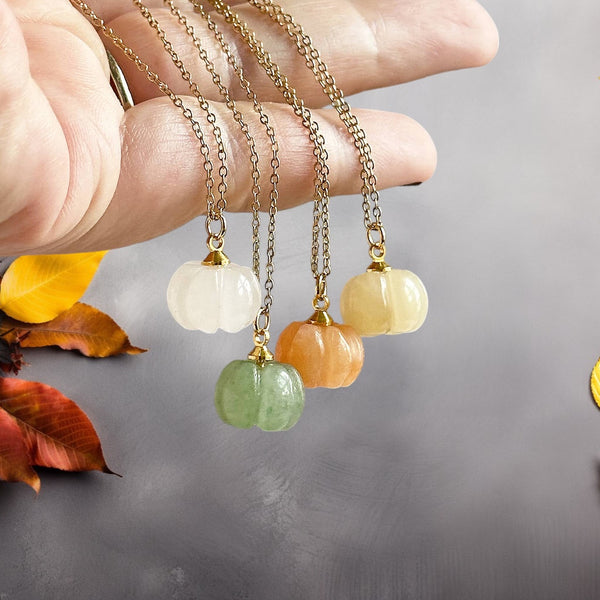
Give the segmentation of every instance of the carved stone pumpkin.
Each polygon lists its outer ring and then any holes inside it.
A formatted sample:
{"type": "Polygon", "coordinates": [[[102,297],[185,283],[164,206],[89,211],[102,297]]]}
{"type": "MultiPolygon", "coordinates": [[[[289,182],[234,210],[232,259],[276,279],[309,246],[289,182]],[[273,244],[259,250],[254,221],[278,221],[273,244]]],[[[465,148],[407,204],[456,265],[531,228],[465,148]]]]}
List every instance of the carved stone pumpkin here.
{"type": "Polygon", "coordinates": [[[293,322],[284,329],[277,342],[275,353],[277,360],[293,365],[299,372],[306,388],[323,387],[330,388],[347,387],[356,380],[364,362],[364,350],[361,338],[350,325],[334,323],[324,311],[318,311],[309,321],[293,322]]]}
{"type": "Polygon", "coordinates": [[[300,376],[294,367],[273,360],[262,363],[252,360],[235,360],[228,364],[221,373],[216,386],[215,405],[217,412],[222,421],[235,427],[245,429],[256,426],[265,431],[277,431],[290,429],[298,420],[304,409],[304,387],[300,376]]]}
{"type": "Polygon", "coordinates": [[[219,328],[228,332],[240,331],[254,320],[261,304],[261,290],[258,280],[250,268],[231,263],[228,259],[215,262],[214,252],[204,261],[188,261],[176,270],[170,281],[167,292],[168,306],[173,317],[183,327],[190,330],[199,330],[212,334],[219,328]]]}
{"type": "Polygon", "coordinates": [[[418,276],[407,270],[391,269],[385,265],[381,270],[370,270],[349,280],[343,289],[341,296],[341,312],[344,322],[352,326],[362,336],[374,336],[384,334],[396,334],[416,331],[424,322],[428,309],[428,299],[426,289],[418,276]]]}

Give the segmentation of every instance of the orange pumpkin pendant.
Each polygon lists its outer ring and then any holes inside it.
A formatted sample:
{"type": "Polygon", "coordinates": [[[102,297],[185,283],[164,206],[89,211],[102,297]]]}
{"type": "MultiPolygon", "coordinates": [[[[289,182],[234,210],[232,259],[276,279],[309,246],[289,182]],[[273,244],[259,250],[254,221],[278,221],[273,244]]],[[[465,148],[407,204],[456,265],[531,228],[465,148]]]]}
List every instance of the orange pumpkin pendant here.
{"type": "Polygon", "coordinates": [[[301,375],[306,388],[324,387],[329,388],[347,387],[356,380],[364,362],[364,350],[361,338],[351,326],[335,323],[325,309],[316,311],[308,321],[293,322],[284,329],[277,342],[275,353],[277,361],[293,365],[301,375]]]}

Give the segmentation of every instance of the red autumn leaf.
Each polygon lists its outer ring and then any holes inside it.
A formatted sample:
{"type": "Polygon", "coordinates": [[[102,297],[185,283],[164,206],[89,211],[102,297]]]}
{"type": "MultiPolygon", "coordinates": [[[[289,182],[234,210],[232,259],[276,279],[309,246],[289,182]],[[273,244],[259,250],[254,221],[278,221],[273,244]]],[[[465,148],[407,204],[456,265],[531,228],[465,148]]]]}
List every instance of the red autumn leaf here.
{"type": "Polygon", "coordinates": [[[107,473],[113,473],[108,467],[104,459],[100,442],[91,421],[77,405],[57,390],[45,384],[10,378],[0,378],[0,411],[4,410],[15,419],[22,432],[30,457],[31,464],[71,471],[98,470],[107,473]]]}
{"type": "Polygon", "coordinates": [[[40,486],[40,480],[38,476],[31,466],[30,461],[30,455],[21,429],[17,422],[11,415],[4,411],[0,410],[0,479],[11,482],[21,481],[26,483],[32,487],[36,492],[39,492],[40,486]]]}
{"type": "Polygon", "coordinates": [[[146,350],[132,346],[127,335],[112,318],[95,308],[83,303],[78,303],[51,321],[39,324],[30,324],[17,321],[7,317],[2,321],[0,333],[9,344],[21,336],[21,347],[34,347],[57,346],[66,350],[77,350],[86,356],[95,357],[105,357],[123,354],[137,354],[145,352],[146,350]],[[28,333],[27,338],[22,337],[28,333]]]}

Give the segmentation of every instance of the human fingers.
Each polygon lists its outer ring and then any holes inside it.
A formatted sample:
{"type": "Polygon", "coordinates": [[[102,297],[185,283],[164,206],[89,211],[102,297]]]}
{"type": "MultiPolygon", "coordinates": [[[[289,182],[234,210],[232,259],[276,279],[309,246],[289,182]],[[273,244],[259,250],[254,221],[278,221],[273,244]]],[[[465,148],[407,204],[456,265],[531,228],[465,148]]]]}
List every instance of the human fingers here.
{"type": "MultiPolygon", "coordinates": [[[[90,8],[104,20],[108,22],[125,14],[131,12],[134,8],[130,0],[88,0],[86,3],[90,8]]],[[[162,0],[146,0],[145,4],[151,9],[155,9],[162,6],[162,0]]]]}
{"type": "MultiPolygon", "coordinates": [[[[125,113],[121,173],[117,189],[107,210],[90,231],[76,226],[68,237],[44,251],[79,251],[122,246],[152,238],[176,228],[204,211],[206,203],[205,170],[198,143],[188,124],[166,99],[155,99],[134,107],[125,113]]],[[[422,181],[430,177],[435,167],[436,153],[430,137],[420,125],[404,115],[357,109],[356,113],[370,140],[381,188],[422,181]]],[[[278,139],[286,142],[280,144],[280,162],[279,209],[288,208],[311,199],[314,179],[314,149],[304,129],[289,107],[277,104],[266,105],[278,139]]],[[[326,140],[332,195],[354,193],[360,190],[359,161],[351,139],[340,129],[337,114],[331,110],[315,110],[314,115],[326,140]]],[[[247,210],[252,199],[250,162],[247,146],[234,141],[240,139],[238,128],[231,115],[222,105],[214,105],[227,145],[229,171],[228,184],[228,210],[238,211],[247,210]]],[[[268,195],[269,164],[271,148],[267,137],[261,133],[261,126],[246,104],[239,103],[256,141],[261,162],[262,196],[266,203],[268,195]]],[[[213,134],[205,120],[199,116],[209,144],[213,134]]],[[[211,155],[216,157],[216,148],[211,147],[211,155]]]]}
{"type": "MultiPolygon", "coordinates": [[[[298,18],[320,52],[342,90],[347,94],[404,82],[445,71],[482,65],[488,62],[497,52],[498,36],[494,23],[482,6],[473,0],[401,0],[393,2],[383,2],[372,0],[335,0],[325,3],[297,0],[286,2],[286,9],[298,18]]],[[[245,3],[233,7],[263,42],[284,74],[288,76],[308,105],[325,105],[325,97],[286,33],[256,9],[245,3]]],[[[188,89],[157,36],[136,8],[122,13],[110,23],[142,57],[164,76],[176,93],[188,93],[188,89]]],[[[170,15],[168,9],[158,7],[162,2],[154,1],[152,11],[206,96],[213,99],[218,98],[217,92],[201,62],[183,27],[170,15]]],[[[230,42],[256,92],[262,98],[278,102],[281,98],[243,41],[231,32],[220,16],[213,13],[213,17],[230,42]]],[[[185,12],[197,35],[226,81],[231,76],[230,69],[214,37],[201,17],[191,11],[189,2],[178,0],[177,5],[185,12]]],[[[131,63],[118,55],[137,101],[158,96],[159,92],[131,63]]],[[[231,85],[233,96],[244,97],[238,86],[231,85]]]]}
{"type": "Polygon", "coordinates": [[[81,229],[90,228],[104,208],[95,201],[97,197],[108,203],[118,180],[120,142],[119,125],[123,112],[111,89],[99,57],[84,39],[89,33],[96,39],[97,49],[104,53],[95,33],[85,21],[71,11],[54,13],[50,10],[40,10],[39,19],[32,18],[32,0],[0,0],[0,141],[0,256],[32,251],[71,232],[75,224],[81,229]]]}
{"type": "Polygon", "coordinates": [[[53,111],[38,82],[32,79],[35,71],[36,33],[35,28],[22,25],[18,20],[17,8],[22,10],[24,6],[0,0],[0,106],[0,214],[0,254],[5,255],[21,250],[29,245],[29,240],[36,240],[45,235],[47,223],[53,223],[63,208],[69,185],[69,154],[63,133],[53,111]]]}

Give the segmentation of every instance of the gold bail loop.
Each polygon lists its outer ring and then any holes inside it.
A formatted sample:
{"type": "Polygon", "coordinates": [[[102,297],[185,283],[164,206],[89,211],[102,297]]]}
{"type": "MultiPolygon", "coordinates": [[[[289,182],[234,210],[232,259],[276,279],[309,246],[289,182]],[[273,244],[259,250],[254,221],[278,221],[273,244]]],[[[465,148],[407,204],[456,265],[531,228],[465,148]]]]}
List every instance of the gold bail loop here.
{"type": "Polygon", "coordinates": [[[385,261],[386,250],[385,245],[385,231],[382,225],[378,222],[374,222],[367,226],[367,239],[369,243],[369,255],[371,258],[372,262],[367,269],[367,271],[375,271],[382,272],[389,271],[390,267],[385,261]]]}
{"type": "Polygon", "coordinates": [[[323,273],[319,273],[316,278],[316,287],[315,298],[319,299],[323,299],[327,297],[327,288],[326,275],[323,273]]]}
{"type": "Polygon", "coordinates": [[[214,215],[207,216],[205,223],[205,229],[208,236],[207,245],[211,252],[223,250],[224,246],[224,240],[227,228],[225,218],[222,214],[218,216],[214,215]],[[218,230],[213,230],[213,224],[218,224],[218,230]]]}
{"type": "Polygon", "coordinates": [[[316,278],[316,285],[315,296],[312,303],[313,307],[315,311],[319,311],[326,312],[330,305],[330,301],[327,295],[327,287],[326,276],[324,273],[320,273],[316,278]]]}
{"type": "Polygon", "coordinates": [[[255,331],[253,336],[254,342],[257,347],[265,347],[268,343],[270,339],[270,331],[262,329],[255,331]]]}
{"type": "Polygon", "coordinates": [[[255,342],[257,334],[261,337],[265,338],[264,345],[268,342],[270,338],[269,330],[270,324],[270,314],[267,308],[264,305],[258,312],[254,322],[255,342]]]}
{"type": "Polygon", "coordinates": [[[253,339],[255,346],[253,350],[248,355],[248,359],[257,363],[258,365],[263,366],[266,362],[275,360],[272,352],[268,349],[267,345],[270,339],[269,324],[270,326],[270,315],[267,307],[262,307],[255,318],[253,339]]]}
{"type": "Polygon", "coordinates": [[[211,252],[222,252],[224,247],[224,243],[225,241],[223,237],[209,236],[207,239],[207,246],[211,252]]]}
{"type": "Polygon", "coordinates": [[[312,303],[314,310],[317,311],[325,312],[329,309],[330,305],[330,299],[326,296],[321,297],[317,296],[313,299],[312,303]]]}
{"type": "Polygon", "coordinates": [[[316,278],[316,292],[312,302],[313,308],[315,311],[313,315],[308,319],[308,323],[323,325],[328,326],[334,323],[327,311],[330,306],[330,301],[327,295],[327,289],[326,276],[324,273],[320,273],[316,278]]]}
{"type": "Polygon", "coordinates": [[[369,255],[374,262],[384,262],[386,252],[385,245],[385,231],[382,224],[374,221],[368,225],[366,230],[367,240],[369,244],[369,255]]]}
{"type": "Polygon", "coordinates": [[[383,263],[385,259],[386,250],[384,245],[377,245],[369,247],[369,255],[374,262],[379,262],[383,263]]]}

